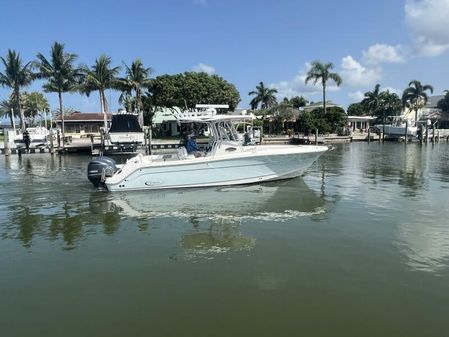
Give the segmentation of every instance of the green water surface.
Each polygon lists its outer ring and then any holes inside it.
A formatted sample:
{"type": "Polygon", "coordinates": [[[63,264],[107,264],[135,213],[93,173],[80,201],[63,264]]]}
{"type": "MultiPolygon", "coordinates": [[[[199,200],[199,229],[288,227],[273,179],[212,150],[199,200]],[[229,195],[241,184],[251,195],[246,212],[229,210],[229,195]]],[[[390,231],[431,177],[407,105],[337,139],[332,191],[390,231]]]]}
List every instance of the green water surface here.
{"type": "Polygon", "coordinates": [[[154,192],[108,193],[94,190],[86,178],[86,166],[91,157],[70,155],[52,157],[47,154],[0,157],[0,337],[59,336],[331,336],[449,336],[449,144],[430,145],[387,143],[355,143],[340,146],[322,156],[302,178],[251,186],[154,192]]]}

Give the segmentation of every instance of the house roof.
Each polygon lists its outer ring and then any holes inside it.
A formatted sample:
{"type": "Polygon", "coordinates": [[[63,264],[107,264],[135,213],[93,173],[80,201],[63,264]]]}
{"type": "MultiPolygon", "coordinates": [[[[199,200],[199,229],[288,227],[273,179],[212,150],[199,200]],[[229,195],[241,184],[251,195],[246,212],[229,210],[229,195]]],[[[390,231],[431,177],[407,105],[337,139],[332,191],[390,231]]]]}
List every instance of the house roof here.
{"type": "MultiPolygon", "coordinates": [[[[317,108],[321,108],[323,106],[323,102],[321,101],[304,106],[303,109],[305,110],[303,111],[310,112],[317,108]]],[[[331,107],[341,107],[341,106],[329,100],[330,101],[326,101],[326,107],[330,108],[331,107]]]]}
{"type": "Polygon", "coordinates": [[[449,113],[441,111],[441,109],[431,109],[425,116],[425,118],[442,121],[449,121],[449,113]]]}
{"type": "Polygon", "coordinates": [[[433,96],[429,96],[425,107],[428,108],[436,108],[439,101],[444,98],[444,95],[437,95],[433,96]]]}
{"type": "MultiPolygon", "coordinates": [[[[64,117],[64,122],[102,122],[104,121],[104,117],[103,113],[87,113],[75,112],[68,115],[64,117]]],[[[112,113],[107,113],[107,119],[109,122],[112,118],[112,113]]],[[[61,121],[61,116],[60,114],[56,116],[55,120],[57,121],[61,121]]]]}

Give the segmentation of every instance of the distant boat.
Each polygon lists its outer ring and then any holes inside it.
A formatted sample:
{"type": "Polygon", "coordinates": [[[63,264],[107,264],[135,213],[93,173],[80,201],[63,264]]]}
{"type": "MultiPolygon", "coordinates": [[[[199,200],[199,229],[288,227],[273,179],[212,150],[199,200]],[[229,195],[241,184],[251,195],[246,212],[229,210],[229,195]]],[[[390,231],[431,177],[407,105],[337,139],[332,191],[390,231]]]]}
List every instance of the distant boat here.
{"type": "MultiPolygon", "coordinates": [[[[25,130],[29,133],[30,142],[29,147],[32,148],[40,147],[48,145],[50,138],[50,132],[44,127],[29,127],[25,130]]],[[[26,147],[26,146],[22,132],[14,137],[14,142],[17,148],[22,148],[26,147]]]]}
{"type": "Polygon", "coordinates": [[[111,144],[134,144],[139,145],[144,143],[144,133],[138,121],[138,116],[134,114],[124,113],[120,113],[112,116],[111,126],[108,132],[111,144]]]}
{"type": "Polygon", "coordinates": [[[396,117],[392,122],[384,125],[378,125],[374,126],[381,132],[384,132],[385,136],[389,138],[398,138],[405,137],[405,133],[407,128],[407,138],[418,138],[418,129],[415,125],[415,122],[412,120],[408,120],[401,117],[396,117]]]}

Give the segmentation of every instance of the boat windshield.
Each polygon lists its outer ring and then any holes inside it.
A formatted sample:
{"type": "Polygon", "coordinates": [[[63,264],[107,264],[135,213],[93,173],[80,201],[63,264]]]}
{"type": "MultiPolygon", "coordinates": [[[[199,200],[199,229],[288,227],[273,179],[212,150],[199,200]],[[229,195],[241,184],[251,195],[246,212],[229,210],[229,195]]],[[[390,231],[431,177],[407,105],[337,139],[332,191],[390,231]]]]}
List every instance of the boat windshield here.
{"type": "Polygon", "coordinates": [[[196,123],[203,124],[207,125],[211,133],[212,138],[215,142],[224,141],[239,141],[240,138],[236,129],[235,126],[236,123],[251,119],[251,116],[235,116],[217,115],[212,117],[185,118],[178,118],[178,123],[196,123]]]}

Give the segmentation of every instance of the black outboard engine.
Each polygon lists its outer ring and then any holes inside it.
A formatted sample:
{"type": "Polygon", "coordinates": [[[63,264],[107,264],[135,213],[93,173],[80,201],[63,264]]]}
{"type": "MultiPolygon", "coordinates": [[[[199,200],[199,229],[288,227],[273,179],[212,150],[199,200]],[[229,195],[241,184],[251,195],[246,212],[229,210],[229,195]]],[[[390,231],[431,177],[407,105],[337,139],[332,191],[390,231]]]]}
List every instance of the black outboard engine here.
{"type": "Polygon", "coordinates": [[[118,170],[116,166],[116,162],[112,159],[108,157],[103,156],[93,160],[89,162],[88,167],[88,173],[87,171],[88,178],[91,182],[96,188],[105,187],[104,181],[106,177],[110,177],[118,170]]]}

